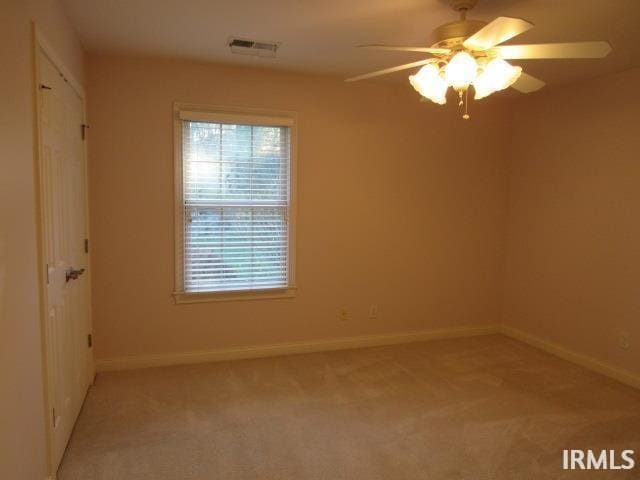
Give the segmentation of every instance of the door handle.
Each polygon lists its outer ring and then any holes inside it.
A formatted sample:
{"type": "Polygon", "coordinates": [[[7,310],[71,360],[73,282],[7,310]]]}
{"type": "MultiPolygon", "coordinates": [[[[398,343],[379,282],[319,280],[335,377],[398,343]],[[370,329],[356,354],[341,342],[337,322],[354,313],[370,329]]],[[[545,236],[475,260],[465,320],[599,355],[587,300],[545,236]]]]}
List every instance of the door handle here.
{"type": "Polygon", "coordinates": [[[70,268],[66,273],[66,282],[68,282],[71,280],[76,280],[81,275],[85,272],[85,268],[77,269],[70,268]]]}

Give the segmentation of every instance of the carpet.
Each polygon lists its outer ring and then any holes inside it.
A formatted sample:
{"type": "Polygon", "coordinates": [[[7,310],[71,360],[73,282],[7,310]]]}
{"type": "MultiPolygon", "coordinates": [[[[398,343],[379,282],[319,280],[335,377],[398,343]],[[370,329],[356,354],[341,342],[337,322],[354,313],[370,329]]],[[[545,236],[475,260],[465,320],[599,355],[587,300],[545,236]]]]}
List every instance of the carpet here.
{"type": "Polygon", "coordinates": [[[640,464],[640,392],[501,335],[492,335],[381,347],[99,374],[87,397],[59,471],[58,480],[325,480],[466,480],[623,479],[640,478],[640,465],[629,471],[562,471],[562,449],[633,449],[640,464]]]}

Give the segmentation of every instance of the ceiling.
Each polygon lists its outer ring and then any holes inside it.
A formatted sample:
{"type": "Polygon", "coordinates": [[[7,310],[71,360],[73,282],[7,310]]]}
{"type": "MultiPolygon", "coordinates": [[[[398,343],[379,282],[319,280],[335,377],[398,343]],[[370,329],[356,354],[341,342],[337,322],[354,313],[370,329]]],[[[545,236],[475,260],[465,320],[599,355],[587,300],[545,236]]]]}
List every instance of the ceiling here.
{"type": "MultiPolygon", "coordinates": [[[[414,53],[357,50],[353,46],[363,43],[381,43],[401,45],[431,45],[431,30],[440,24],[458,19],[446,0],[101,0],[61,0],[84,45],[88,52],[187,58],[221,63],[240,64],[334,75],[345,77],[425,58],[424,54],[414,53]],[[231,54],[225,42],[231,35],[258,40],[282,42],[276,59],[264,59],[231,54]]],[[[468,17],[488,21],[498,16],[521,17],[535,24],[534,28],[508,43],[536,43],[562,41],[609,40],[614,49],[607,59],[512,61],[553,86],[640,66],[640,0],[481,0],[468,17]]],[[[406,80],[409,71],[387,76],[386,80],[406,80]]]]}

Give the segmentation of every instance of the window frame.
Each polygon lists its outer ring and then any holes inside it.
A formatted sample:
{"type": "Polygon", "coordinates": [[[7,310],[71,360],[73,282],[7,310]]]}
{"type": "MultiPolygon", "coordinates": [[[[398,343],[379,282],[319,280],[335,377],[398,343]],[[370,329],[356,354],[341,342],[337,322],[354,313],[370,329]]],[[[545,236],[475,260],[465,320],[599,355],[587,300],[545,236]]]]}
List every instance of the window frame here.
{"type": "Polygon", "coordinates": [[[174,147],[174,286],[173,296],[176,303],[181,304],[226,301],[271,299],[295,297],[296,292],[296,216],[297,174],[297,112],[291,111],[259,108],[226,106],[216,106],[190,103],[176,102],[173,107],[174,147]],[[183,179],[183,153],[182,122],[186,119],[232,124],[271,125],[288,126],[290,142],[288,184],[289,201],[288,199],[287,286],[278,288],[201,292],[185,292],[184,287],[184,204],[183,179]]]}

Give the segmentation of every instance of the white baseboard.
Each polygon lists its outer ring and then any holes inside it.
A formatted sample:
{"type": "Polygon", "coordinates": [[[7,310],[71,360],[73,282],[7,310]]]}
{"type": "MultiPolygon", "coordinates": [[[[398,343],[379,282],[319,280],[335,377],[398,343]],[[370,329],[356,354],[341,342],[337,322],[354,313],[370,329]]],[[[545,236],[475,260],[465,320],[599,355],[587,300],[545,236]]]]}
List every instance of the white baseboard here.
{"type": "Polygon", "coordinates": [[[640,389],[640,376],[632,372],[618,368],[589,356],[575,352],[560,345],[515,328],[503,325],[491,325],[482,327],[465,327],[415,332],[398,333],[362,336],[323,340],[240,347],[162,354],[120,357],[100,359],[96,360],[96,368],[99,372],[202,363],[242,359],[258,358],[307,353],[407,343],[440,339],[476,336],[500,333],[571,362],[614,379],[627,385],[640,389]]]}
{"type": "Polygon", "coordinates": [[[113,371],[165,366],[202,363],[241,359],[257,358],[306,353],[407,343],[440,339],[485,335],[499,332],[500,327],[496,325],[480,327],[462,327],[427,331],[361,336],[324,340],[241,347],[163,354],[96,359],[97,372],[113,371]]]}
{"type": "Polygon", "coordinates": [[[518,329],[503,325],[498,327],[497,331],[517,340],[521,341],[529,345],[596,372],[616,380],[627,385],[640,389],[640,376],[632,372],[611,365],[586,355],[578,353],[553,342],[548,341],[518,329]]]}

